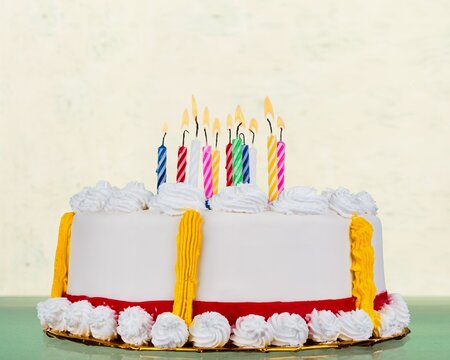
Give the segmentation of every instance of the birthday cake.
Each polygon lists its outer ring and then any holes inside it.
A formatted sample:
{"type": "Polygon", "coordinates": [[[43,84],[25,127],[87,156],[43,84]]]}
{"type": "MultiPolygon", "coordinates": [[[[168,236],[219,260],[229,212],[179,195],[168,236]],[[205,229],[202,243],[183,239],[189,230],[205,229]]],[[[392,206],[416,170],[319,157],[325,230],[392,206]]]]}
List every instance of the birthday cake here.
{"type": "MultiPolygon", "coordinates": [[[[309,187],[284,188],[284,144],[271,134],[268,139],[268,195],[255,184],[253,165],[256,160],[239,134],[239,128],[244,121],[239,107],[236,113],[237,135],[226,147],[226,187],[218,191],[220,155],[207,144],[202,148],[203,190],[197,186],[196,172],[200,167],[200,141],[194,138],[190,149],[191,157],[187,162],[187,149],[183,143],[178,152],[177,183],[166,183],[166,149],[163,143],[158,150],[157,194],[147,191],[143,184],[133,182],[120,189],[103,180],[95,186],[85,188],[69,200],[73,211],[63,215],[60,225],[51,298],[38,304],[38,317],[44,330],[55,335],[98,341],[104,344],[123,344],[133,348],[190,349],[240,349],[301,348],[313,344],[334,344],[375,340],[405,335],[409,321],[408,307],[400,295],[387,292],[384,276],[381,222],[377,216],[377,204],[367,192],[353,193],[343,188],[325,190],[320,193],[309,187]]],[[[273,117],[270,101],[265,101],[265,117],[270,121],[273,117]]],[[[193,116],[197,123],[197,107],[193,100],[193,116]]],[[[186,111],[182,122],[187,126],[186,111]]],[[[257,131],[256,121],[250,131],[257,131]]]]}

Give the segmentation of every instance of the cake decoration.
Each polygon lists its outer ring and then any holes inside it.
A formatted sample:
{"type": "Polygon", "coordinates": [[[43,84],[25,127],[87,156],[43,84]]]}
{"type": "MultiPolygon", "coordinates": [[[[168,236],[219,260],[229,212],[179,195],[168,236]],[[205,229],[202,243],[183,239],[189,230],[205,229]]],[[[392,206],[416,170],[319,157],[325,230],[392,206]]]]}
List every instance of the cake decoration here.
{"type": "Polygon", "coordinates": [[[88,320],[89,325],[92,336],[96,339],[104,340],[109,341],[115,339],[117,336],[117,316],[116,312],[112,309],[106,306],[101,305],[96,307],[90,312],[88,320]]]}
{"type": "Polygon", "coordinates": [[[177,243],[177,257],[175,267],[176,278],[175,283],[173,313],[179,316],[188,324],[190,324],[193,316],[192,303],[195,298],[196,294],[198,280],[197,279],[199,258],[202,244],[202,224],[203,220],[199,212],[192,210],[186,210],[180,221],[178,234],[176,239],[177,243]]]}
{"type": "Polygon", "coordinates": [[[157,163],[157,167],[156,171],[157,175],[157,190],[158,192],[160,186],[167,181],[167,173],[166,169],[167,163],[167,148],[165,145],[165,140],[168,130],[168,126],[166,121],[163,125],[163,135],[161,144],[158,148],[157,163]]]}
{"type": "Polygon", "coordinates": [[[270,345],[273,338],[271,327],[269,325],[262,316],[250,314],[246,316],[240,317],[236,320],[236,323],[232,330],[231,340],[236,346],[244,348],[264,348],[270,345]]]}
{"type": "Polygon", "coordinates": [[[207,107],[205,107],[203,117],[203,123],[205,139],[205,144],[202,149],[203,159],[203,167],[204,189],[206,199],[212,198],[213,192],[212,166],[212,151],[211,147],[208,143],[208,138],[207,133],[209,129],[209,111],[207,107]]]}
{"type": "Polygon", "coordinates": [[[308,327],[304,319],[297,314],[292,314],[285,312],[280,314],[276,313],[271,316],[267,321],[272,331],[273,336],[272,345],[292,347],[301,346],[308,340],[308,327]]]}
{"type": "Polygon", "coordinates": [[[109,211],[132,212],[148,209],[149,204],[154,195],[150,191],[146,190],[143,183],[133,182],[129,182],[124,188],[120,189],[115,188],[112,192],[104,208],[105,211],[109,211]]]}
{"type": "Polygon", "coordinates": [[[251,146],[249,147],[250,179],[250,183],[254,185],[256,184],[256,171],[257,155],[257,151],[254,145],[255,136],[258,130],[258,123],[256,119],[252,118],[249,125],[249,131],[252,135],[251,146]]]}
{"type": "Polygon", "coordinates": [[[113,189],[110,184],[106,181],[100,181],[93,187],[86,187],[81,191],[70,198],[70,203],[71,207],[74,212],[95,212],[102,211],[106,205],[113,191],[113,189]]]}
{"type": "Polygon", "coordinates": [[[228,114],[226,123],[227,123],[228,138],[228,142],[226,146],[225,153],[226,151],[226,186],[232,186],[233,184],[233,179],[232,158],[232,139],[231,141],[232,133],[232,128],[233,122],[232,115],[228,114]]]}
{"type": "Polygon", "coordinates": [[[192,108],[192,115],[194,119],[195,125],[195,138],[192,139],[191,144],[191,148],[189,166],[189,174],[188,183],[196,188],[198,185],[198,178],[200,158],[200,153],[201,143],[198,137],[199,133],[198,112],[198,108],[196,100],[193,95],[191,100],[192,108]]]}
{"type": "Polygon", "coordinates": [[[63,332],[67,330],[65,318],[65,314],[71,303],[67,298],[63,297],[53,297],[37,304],[37,315],[40,322],[41,326],[44,330],[50,329],[63,332]]]}
{"type": "Polygon", "coordinates": [[[369,316],[365,311],[357,309],[353,311],[347,312],[339,311],[338,318],[340,322],[340,328],[339,339],[347,341],[358,341],[365,340],[369,339],[372,335],[374,328],[373,322],[369,316]]]}
{"type": "Polygon", "coordinates": [[[340,187],[334,190],[330,189],[325,190],[322,194],[328,198],[330,209],[337,213],[339,215],[346,217],[351,217],[354,213],[363,214],[376,215],[377,211],[376,203],[370,195],[366,192],[361,192],[357,194],[352,193],[347,189],[340,187]]]}
{"type": "Polygon", "coordinates": [[[151,333],[154,322],[153,317],[140,307],[138,305],[133,307],[129,307],[119,313],[117,332],[125,343],[136,346],[140,346],[149,342],[151,338],[151,333]]]}
{"type": "Polygon", "coordinates": [[[211,209],[217,211],[247,213],[258,213],[268,209],[267,200],[266,196],[258,186],[250,184],[241,184],[239,185],[225,188],[221,190],[219,194],[215,195],[209,202],[211,209]]]}
{"type": "Polygon", "coordinates": [[[181,182],[185,182],[186,175],[187,159],[187,148],[185,145],[185,135],[190,132],[186,129],[189,124],[189,118],[187,110],[184,110],[182,117],[182,141],[181,145],[178,150],[177,171],[176,181],[179,183],[181,182]]]}
{"type": "Polygon", "coordinates": [[[269,125],[270,133],[268,137],[267,143],[268,157],[268,181],[269,197],[268,195],[269,202],[273,202],[278,196],[278,174],[277,163],[276,138],[273,132],[271,120],[273,121],[274,117],[273,108],[269,98],[266,96],[264,103],[264,115],[269,125]],[[271,119],[268,116],[270,113],[271,119]]]}
{"type": "Polygon", "coordinates": [[[161,185],[158,193],[152,200],[150,204],[150,211],[158,211],[167,215],[182,215],[186,210],[191,209],[199,211],[206,211],[204,194],[199,188],[195,188],[187,183],[166,183],[161,185]]]}
{"type": "Polygon", "coordinates": [[[68,282],[69,257],[70,253],[70,243],[72,222],[75,214],[72,211],[63,215],[60,221],[58,240],[54,264],[54,274],[51,292],[51,297],[60,297],[67,292],[68,282]]]}
{"type": "Polygon", "coordinates": [[[215,147],[212,153],[212,171],[213,189],[213,193],[214,195],[218,193],[219,185],[220,162],[220,153],[218,149],[218,139],[220,131],[220,120],[217,118],[215,118],[213,126],[213,131],[215,147]]]}
{"type": "Polygon", "coordinates": [[[71,334],[78,335],[88,337],[90,334],[89,317],[94,308],[87,300],[82,300],[72,303],[65,311],[65,320],[67,329],[71,334]]]}
{"type": "Polygon", "coordinates": [[[229,340],[231,332],[231,328],[229,322],[224,316],[217,312],[206,312],[195,316],[189,328],[190,335],[190,339],[195,347],[206,348],[216,348],[225,346],[229,340]]]}
{"type": "Polygon", "coordinates": [[[158,348],[178,348],[183,346],[187,342],[189,334],[187,326],[184,320],[170,312],[166,312],[161,314],[157,317],[156,321],[151,331],[152,341],[153,345],[158,348]]]}
{"type": "Polygon", "coordinates": [[[283,120],[279,115],[277,121],[277,126],[279,127],[280,131],[280,139],[277,143],[277,166],[278,170],[277,174],[278,182],[278,194],[282,193],[284,189],[285,166],[285,144],[282,140],[282,135],[285,125],[283,120]]]}
{"type": "Polygon", "coordinates": [[[270,207],[274,211],[288,215],[298,214],[299,215],[320,215],[329,212],[329,208],[328,199],[323,195],[319,195],[314,188],[297,186],[295,187],[285,189],[274,202],[272,202],[270,207]]]}
{"type": "Polygon", "coordinates": [[[374,251],[372,244],[373,227],[367,220],[362,217],[354,215],[351,220],[350,229],[351,255],[352,262],[351,267],[351,271],[353,275],[352,290],[352,294],[355,298],[356,308],[363,310],[370,316],[376,329],[379,325],[379,316],[374,308],[374,301],[377,293],[374,281],[374,251]]]}
{"type": "Polygon", "coordinates": [[[233,180],[233,185],[238,185],[243,183],[243,170],[242,147],[242,141],[239,132],[241,126],[245,126],[245,124],[242,112],[240,106],[237,106],[235,113],[235,120],[237,125],[236,128],[236,135],[232,142],[232,158],[233,180]]]}
{"type": "Polygon", "coordinates": [[[376,330],[377,335],[382,337],[386,337],[393,336],[400,334],[409,324],[410,320],[410,315],[409,310],[405,302],[402,297],[398,294],[390,294],[389,299],[389,304],[385,304],[382,309],[378,312],[380,316],[380,322],[379,326],[376,330]]]}
{"type": "Polygon", "coordinates": [[[331,342],[336,341],[340,333],[341,328],[340,323],[338,319],[335,314],[328,310],[322,310],[318,311],[315,309],[305,317],[308,322],[309,334],[309,338],[317,342],[322,343],[331,342]]]}

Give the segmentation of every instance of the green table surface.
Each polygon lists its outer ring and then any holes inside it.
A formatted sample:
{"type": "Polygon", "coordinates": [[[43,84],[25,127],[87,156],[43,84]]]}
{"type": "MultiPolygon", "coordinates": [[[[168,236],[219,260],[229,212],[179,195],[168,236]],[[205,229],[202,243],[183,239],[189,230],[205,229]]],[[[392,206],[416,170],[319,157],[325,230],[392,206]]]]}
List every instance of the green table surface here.
{"type": "Polygon", "coordinates": [[[354,347],[341,349],[313,350],[294,353],[239,353],[233,352],[211,353],[155,352],[133,351],[86,345],[66,340],[53,339],[48,337],[42,332],[36,314],[35,307],[40,298],[26,298],[0,297],[0,359],[88,359],[95,360],[158,359],[168,358],[175,359],[225,359],[229,358],[250,359],[378,359],[450,359],[450,298],[407,298],[411,313],[412,320],[410,325],[411,333],[405,338],[401,340],[394,340],[378,344],[371,347],[354,347]]]}

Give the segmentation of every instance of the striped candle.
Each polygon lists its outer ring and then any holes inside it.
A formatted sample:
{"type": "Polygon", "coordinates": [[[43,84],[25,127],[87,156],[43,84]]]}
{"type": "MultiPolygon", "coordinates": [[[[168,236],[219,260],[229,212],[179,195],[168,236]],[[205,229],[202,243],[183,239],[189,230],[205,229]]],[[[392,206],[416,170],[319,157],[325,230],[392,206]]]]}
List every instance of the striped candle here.
{"type": "Polygon", "coordinates": [[[186,166],[187,160],[186,162],[187,154],[187,148],[183,145],[179,147],[178,152],[177,171],[177,175],[176,180],[178,183],[183,182],[185,182],[186,176],[186,166]]]}
{"type": "Polygon", "coordinates": [[[241,139],[237,137],[237,138],[233,139],[232,144],[232,160],[233,180],[233,184],[236,185],[241,184],[243,181],[243,175],[242,152],[242,143],[241,139]]]}
{"type": "Polygon", "coordinates": [[[269,203],[277,199],[278,193],[278,183],[277,165],[276,142],[275,135],[271,134],[268,137],[267,145],[268,151],[268,177],[269,199],[268,197],[269,203]]]}
{"type": "Polygon", "coordinates": [[[167,154],[167,150],[166,146],[162,144],[158,149],[158,153],[157,174],[157,189],[159,189],[160,185],[166,182],[166,172],[167,154]]]}
{"type": "Polygon", "coordinates": [[[250,177],[250,183],[252,184],[256,184],[256,176],[257,152],[256,148],[252,145],[249,149],[250,177]]]}
{"type": "Polygon", "coordinates": [[[242,152],[243,174],[243,183],[250,183],[250,177],[249,158],[249,146],[245,144],[244,144],[242,148],[242,152]]]}
{"type": "Polygon", "coordinates": [[[277,142],[277,167],[278,171],[277,175],[278,181],[278,194],[279,194],[284,190],[285,168],[285,143],[281,140],[277,142]]]}
{"type": "Polygon", "coordinates": [[[218,149],[216,148],[212,153],[212,169],[213,189],[213,193],[214,195],[218,193],[219,183],[219,177],[220,157],[220,153],[218,149]]]}
{"type": "Polygon", "coordinates": [[[212,159],[211,146],[207,145],[203,147],[203,167],[204,187],[205,197],[208,199],[212,197],[213,195],[213,191],[212,168],[212,159]]]}
{"type": "Polygon", "coordinates": [[[226,186],[230,186],[233,185],[233,179],[232,160],[232,144],[230,143],[229,142],[226,146],[226,186]]]}

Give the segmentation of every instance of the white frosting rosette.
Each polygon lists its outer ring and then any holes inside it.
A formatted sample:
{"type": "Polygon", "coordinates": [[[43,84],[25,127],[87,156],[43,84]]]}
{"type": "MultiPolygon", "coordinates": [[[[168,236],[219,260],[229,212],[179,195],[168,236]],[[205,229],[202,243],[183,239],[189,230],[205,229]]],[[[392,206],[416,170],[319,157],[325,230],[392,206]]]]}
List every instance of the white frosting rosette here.
{"type": "Polygon", "coordinates": [[[154,322],[152,316],[139,306],[132,307],[129,307],[119,313],[117,332],[125,343],[137,346],[140,346],[149,342],[151,338],[151,332],[154,322]]]}
{"type": "Polygon", "coordinates": [[[325,190],[322,195],[328,198],[329,206],[331,210],[344,217],[351,217],[354,213],[361,214],[376,215],[377,211],[377,207],[375,202],[368,192],[362,192],[355,194],[352,193],[347,189],[340,187],[335,190],[329,189],[325,190]]]}
{"type": "Polygon", "coordinates": [[[71,207],[74,212],[98,212],[103,210],[109,199],[111,195],[114,190],[111,186],[107,181],[100,181],[93,187],[86,187],[80,192],[71,197],[70,202],[71,207]]]}
{"type": "Polygon", "coordinates": [[[67,329],[71,334],[86,337],[90,335],[89,317],[94,308],[87,300],[82,300],[73,303],[70,305],[65,314],[65,318],[67,329]]]}
{"type": "Polygon", "coordinates": [[[340,332],[340,323],[338,319],[335,314],[328,310],[324,310],[318,311],[314,309],[311,314],[305,315],[308,322],[309,334],[309,338],[317,342],[324,343],[336,341],[340,332]]]}
{"type": "Polygon", "coordinates": [[[296,214],[303,215],[315,215],[328,213],[329,209],[328,200],[326,196],[321,194],[317,194],[316,190],[311,187],[304,187],[298,186],[296,187],[288,188],[283,191],[275,201],[271,203],[271,210],[288,215],[296,214]]]}
{"type": "Polygon", "coordinates": [[[243,348],[265,348],[270,345],[273,338],[272,330],[269,325],[262,316],[250,314],[246,316],[240,317],[236,320],[236,323],[232,331],[231,340],[237,346],[243,348]]]}
{"type": "Polygon", "coordinates": [[[280,314],[276,313],[271,316],[268,320],[268,323],[272,331],[273,338],[272,345],[279,346],[285,346],[289,347],[302,346],[306,341],[308,337],[308,327],[304,319],[299,314],[290,314],[286,312],[280,314]]]}
{"type": "Polygon", "coordinates": [[[206,348],[212,348],[223,347],[229,341],[231,330],[228,320],[222,315],[216,312],[205,312],[205,313],[195,316],[192,323],[189,328],[190,335],[190,339],[195,347],[206,348]]]}
{"type": "Polygon", "coordinates": [[[170,312],[165,312],[158,316],[154,325],[151,332],[152,338],[152,342],[155,347],[164,348],[173,348],[182,347],[187,341],[189,336],[189,332],[186,324],[184,320],[170,312]]]}
{"type": "Polygon", "coordinates": [[[206,210],[204,194],[202,190],[187,183],[164,183],[159,188],[158,194],[154,196],[150,203],[150,208],[152,209],[168,215],[182,215],[186,210],[193,209],[198,211],[202,211],[206,210]]]}
{"type": "Polygon", "coordinates": [[[410,315],[409,310],[406,303],[402,297],[398,294],[389,294],[389,304],[385,304],[379,312],[381,325],[377,330],[378,335],[381,337],[388,337],[397,335],[403,332],[404,328],[408,326],[410,321],[410,315]]]}
{"type": "Polygon", "coordinates": [[[268,209],[267,195],[263,193],[259,187],[253,184],[241,184],[239,185],[226,187],[220,192],[214,196],[209,200],[209,204],[212,210],[226,212],[249,213],[258,213],[268,209]]]}
{"type": "Polygon", "coordinates": [[[99,306],[92,310],[89,316],[88,321],[91,333],[93,337],[97,339],[109,341],[117,337],[117,325],[116,314],[114,310],[106,306],[99,306]]]}
{"type": "Polygon", "coordinates": [[[130,182],[123,188],[114,190],[105,206],[105,211],[110,211],[133,212],[148,209],[150,203],[153,195],[150,191],[146,190],[143,183],[134,182],[130,182]]]}
{"type": "Polygon", "coordinates": [[[41,325],[44,330],[66,331],[65,314],[71,303],[67,298],[61,297],[57,297],[51,298],[37,304],[37,315],[41,325]]]}
{"type": "Polygon", "coordinates": [[[373,323],[369,315],[363,310],[358,309],[356,310],[347,312],[341,311],[339,312],[338,317],[341,327],[339,335],[339,339],[344,340],[354,341],[361,340],[365,340],[369,339],[372,335],[374,328],[373,323]]]}

